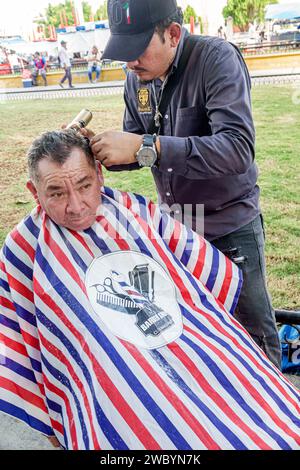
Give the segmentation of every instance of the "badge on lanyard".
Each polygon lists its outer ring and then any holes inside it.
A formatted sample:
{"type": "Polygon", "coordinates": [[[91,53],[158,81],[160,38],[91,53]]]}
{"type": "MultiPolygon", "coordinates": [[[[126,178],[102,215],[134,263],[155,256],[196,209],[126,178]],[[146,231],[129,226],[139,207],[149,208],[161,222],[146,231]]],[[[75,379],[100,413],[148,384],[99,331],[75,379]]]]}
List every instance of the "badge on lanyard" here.
{"type": "Polygon", "coordinates": [[[138,110],[139,113],[151,113],[152,109],[151,110],[150,95],[150,91],[147,87],[142,87],[137,90],[137,94],[138,110]]]}

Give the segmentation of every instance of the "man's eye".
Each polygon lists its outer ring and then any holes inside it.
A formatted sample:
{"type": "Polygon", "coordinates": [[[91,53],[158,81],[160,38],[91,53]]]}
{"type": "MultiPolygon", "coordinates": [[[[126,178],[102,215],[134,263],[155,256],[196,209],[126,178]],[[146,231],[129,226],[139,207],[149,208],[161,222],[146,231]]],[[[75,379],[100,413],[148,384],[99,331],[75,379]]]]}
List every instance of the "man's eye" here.
{"type": "Polygon", "coordinates": [[[56,198],[60,198],[64,195],[63,194],[62,192],[55,192],[57,193],[53,193],[52,196],[52,197],[56,198]]]}
{"type": "Polygon", "coordinates": [[[81,185],[81,190],[85,190],[90,188],[91,187],[91,183],[88,183],[86,184],[82,186],[81,185]]]}

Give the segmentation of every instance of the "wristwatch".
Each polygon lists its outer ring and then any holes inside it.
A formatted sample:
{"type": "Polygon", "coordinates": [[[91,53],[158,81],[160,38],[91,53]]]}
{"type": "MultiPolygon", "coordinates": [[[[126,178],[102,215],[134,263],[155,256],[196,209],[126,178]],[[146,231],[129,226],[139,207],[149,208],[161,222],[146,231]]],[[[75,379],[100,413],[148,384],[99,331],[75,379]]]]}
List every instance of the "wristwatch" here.
{"type": "Polygon", "coordinates": [[[143,137],[142,145],[136,154],[136,158],[138,162],[141,167],[153,167],[157,160],[157,153],[155,145],[156,139],[157,138],[156,134],[150,135],[152,134],[145,134],[143,137]]]}

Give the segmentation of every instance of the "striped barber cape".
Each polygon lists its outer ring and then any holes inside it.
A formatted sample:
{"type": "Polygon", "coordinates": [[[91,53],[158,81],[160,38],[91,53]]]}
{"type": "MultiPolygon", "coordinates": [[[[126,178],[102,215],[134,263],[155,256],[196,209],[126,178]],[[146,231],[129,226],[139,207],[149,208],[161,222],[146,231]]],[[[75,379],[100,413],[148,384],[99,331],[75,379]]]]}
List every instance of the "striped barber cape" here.
{"type": "Polygon", "coordinates": [[[241,285],[239,269],[201,237],[160,211],[158,207],[143,197],[104,188],[97,221],[88,230],[76,232],[58,226],[38,207],[16,227],[7,238],[1,254],[0,369],[0,410],[23,421],[47,436],[55,435],[65,449],[148,449],[152,450],[245,449],[300,449],[299,393],[270,362],[232,315],[236,305],[241,285]]]}

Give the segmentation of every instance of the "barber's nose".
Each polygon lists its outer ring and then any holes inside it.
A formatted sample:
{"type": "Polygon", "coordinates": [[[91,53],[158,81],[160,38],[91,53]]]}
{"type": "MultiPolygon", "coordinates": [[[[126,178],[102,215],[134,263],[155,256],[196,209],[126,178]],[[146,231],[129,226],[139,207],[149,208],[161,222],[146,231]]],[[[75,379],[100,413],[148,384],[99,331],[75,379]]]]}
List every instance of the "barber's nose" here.
{"type": "Polygon", "coordinates": [[[70,213],[76,214],[80,214],[82,209],[81,200],[78,194],[74,191],[72,191],[69,195],[67,207],[67,212],[70,213]]]}
{"type": "Polygon", "coordinates": [[[135,67],[138,66],[139,62],[139,60],[134,60],[136,61],[127,62],[127,67],[130,68],[130,69],[135,67]]]}

